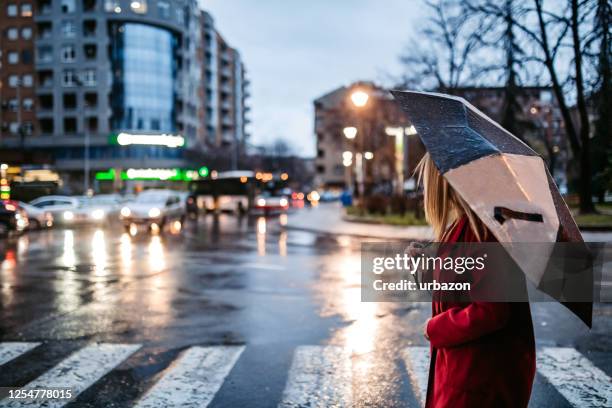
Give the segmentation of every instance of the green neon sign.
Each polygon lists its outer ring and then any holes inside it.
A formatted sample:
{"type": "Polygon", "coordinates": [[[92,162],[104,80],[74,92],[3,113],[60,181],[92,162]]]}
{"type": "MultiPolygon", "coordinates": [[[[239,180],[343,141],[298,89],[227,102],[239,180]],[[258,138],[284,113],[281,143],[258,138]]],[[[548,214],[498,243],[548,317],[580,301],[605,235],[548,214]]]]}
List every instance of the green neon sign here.
{"type": "MultiPolygon", "coordinates": [[[[120,172],[119,176],[121,180],[144,180],[177,181],[190,181],[199,178],[199,172],[192,169],[169,168],[167,169],[128,169],[120,172]]],[[[116,179],[117,173],[115,169],[112,168],[106,171],[97,172],[95,175],[96,180],[105,181],[111,181],[116,179]]]]}

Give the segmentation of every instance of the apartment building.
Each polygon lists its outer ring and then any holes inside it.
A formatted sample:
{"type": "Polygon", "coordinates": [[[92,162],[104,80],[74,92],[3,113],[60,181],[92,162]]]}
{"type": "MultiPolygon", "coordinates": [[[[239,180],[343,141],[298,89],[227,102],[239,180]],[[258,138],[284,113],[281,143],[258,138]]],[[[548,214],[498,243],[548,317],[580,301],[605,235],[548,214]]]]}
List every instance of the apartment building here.
{"type": "MultiPolygon", "coordinates": [[[[244,69],[239,53],[221,40],[211,16],[202,10],[195,0],[8,0],[1,3],[2,63],[2,101],[0,151],[12,153],[2,161],[10,161],[25,151],[42,153],[48,167],[59,172],[65,183],[77,191],[84,183],[86,173],[93,182],[96,172],[133,168],[194,168],[193,158],[225,140],[237,144],[244,139],[245,92],[244,69]],[[15,100],[21,100],[21,110],[14,108],[15,100]],[[232,74],[227,80],[224,76],[228,68],[232,74]],[[228,101],[234,109],[223,110],[228,101]]],[[[24,156],[21,164],[32,164],[24,156]]]]}

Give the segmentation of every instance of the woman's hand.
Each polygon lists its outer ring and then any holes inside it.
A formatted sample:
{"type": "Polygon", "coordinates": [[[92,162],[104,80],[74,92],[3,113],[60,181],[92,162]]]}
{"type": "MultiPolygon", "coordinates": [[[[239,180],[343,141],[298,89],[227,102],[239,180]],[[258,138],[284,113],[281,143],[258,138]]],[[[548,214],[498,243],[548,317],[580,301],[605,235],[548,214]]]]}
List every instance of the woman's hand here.
{"type": "Polygon", "coordinates": [[[423,329],[423,334],[425,338],[429,341],[430,340],[428,335],[427,332],[427,328],[428,324],[431,319],[432,318],[428,318],[425,323],[423,329]]]}

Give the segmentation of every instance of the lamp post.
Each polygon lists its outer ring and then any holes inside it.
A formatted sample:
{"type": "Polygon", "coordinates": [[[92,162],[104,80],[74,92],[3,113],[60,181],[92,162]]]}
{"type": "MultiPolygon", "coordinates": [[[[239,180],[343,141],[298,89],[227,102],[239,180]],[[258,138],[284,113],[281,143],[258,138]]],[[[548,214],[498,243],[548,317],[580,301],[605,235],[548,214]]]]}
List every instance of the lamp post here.
{"type": "MultiPolygon", "coordinates": [[[[355,160],[355,180],[357,183],[357,195],[360,200],[364,194],[364,152],[362,154],[364,137],[363,132],[363,127],[361,126],[361,115],[358,114],[357,126],[348,126],[343,129],[344,136],[351,142],[351,148],[354,154],[355,160]],[[360,135],[359,139],[356,138],[360,135]]],[[[368,103],[370,96],[367,92],[361,89],[355,89],[349,96],[350,102],[355,109],[359,110],[364,108],[368,103]]],[[[347,167],[350,166],[349,171],[350,176],[352,176],[352,156],[351,161],[347,166],[346,160],[343,164],[347,167]]],[[[348,185],[352,188],[352,183],[348,185]]]]}
{"type": "MultiPolygon", "coordinates": [[[[90,136],[88,126],[85,115],[83,113],[84,139],[84,195],[89,195],[90,185],[89,179],[90,169],[90,136]]],[[[77,86],[83,88],[85,84],[77,75],[75,78],[75,82],[77,86]]]]}

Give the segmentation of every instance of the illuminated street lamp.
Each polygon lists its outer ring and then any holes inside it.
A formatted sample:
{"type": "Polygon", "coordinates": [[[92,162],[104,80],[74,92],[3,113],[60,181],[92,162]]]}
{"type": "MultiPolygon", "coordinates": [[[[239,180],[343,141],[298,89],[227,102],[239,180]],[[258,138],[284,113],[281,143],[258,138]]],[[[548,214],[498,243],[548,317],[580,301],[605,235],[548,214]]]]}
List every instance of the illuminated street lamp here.
{"type": "Polygon", "coordinates": [[[343,132],[346,138],[349,139],[354,139],[356,136],[358,131],[356,127],[349,126],[351,127],[345,127],[343,130],[343,132]]]}
{"type": "Polygon", "coordinates": [[[368,93],[365,92],[361,90],[355,90],[350,96],[350,98],[355,107],[362,107],[366,105],[368,101],[369,97],[368,93]]]}
{"type": "Polygon", "coordinates": [[[364,154],[364,158],[367,160],[369,160],[373,159],[374,155],[372,152],[368,151],[367,150],[364,154]]]}

